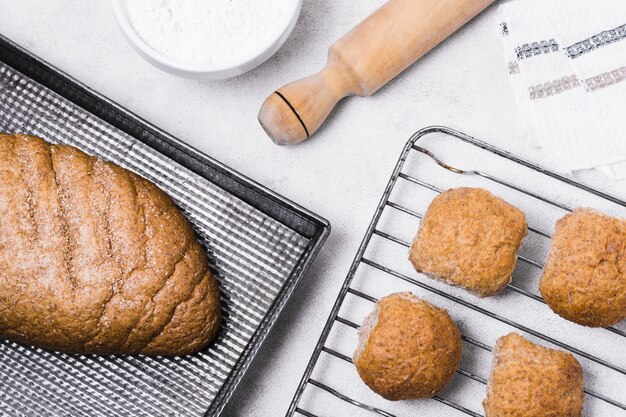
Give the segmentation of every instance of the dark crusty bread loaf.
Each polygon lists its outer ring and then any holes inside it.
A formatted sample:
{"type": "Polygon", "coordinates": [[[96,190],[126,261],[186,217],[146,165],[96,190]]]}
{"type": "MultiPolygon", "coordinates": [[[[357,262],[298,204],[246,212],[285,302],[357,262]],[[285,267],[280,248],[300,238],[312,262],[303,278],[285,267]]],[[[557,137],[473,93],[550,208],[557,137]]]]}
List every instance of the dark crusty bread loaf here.
{"type": "Polygon", "coordinates": [[[165,194],[152,183],[131,172],[88,155],[72,147],[50,144],[38,138],[24,135],[0,135],[0,338],[65,352],[108,354],[182,355],[200,350],[214,338],[220,325],[219,289],[208,267],[206,257],[188,221],[165,194]]]}

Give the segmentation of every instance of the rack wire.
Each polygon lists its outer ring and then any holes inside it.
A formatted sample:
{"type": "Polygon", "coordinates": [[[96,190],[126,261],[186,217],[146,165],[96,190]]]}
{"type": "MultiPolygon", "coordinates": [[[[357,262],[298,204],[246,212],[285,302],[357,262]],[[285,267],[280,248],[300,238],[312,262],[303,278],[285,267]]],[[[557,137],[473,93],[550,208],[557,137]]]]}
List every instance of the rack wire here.
{"type": "MultiPolygon", "coordinates": [[[[626,201],[498,149],[465,134],[446,127],[435,126],[420,130],[409,139],[392,174],[301,380],[287,414],[314,417],[342,415],[349,409],[352,415],[369,414],[391,417],[400,417],[421,410],[423,415],[453,415],[483,417],[481,404],[488,373],[492,346],[497,338],[511,331],[516,331],[543,345],[569,351],[581,362],[585,375],[585,415],[626,416],[626,328],[623,324],[603,329],[588,329],[565,321],[550,311],[539,294],[532,290],[537,285],[524,276],[540,276],[549,247],[554,220],[578,206],[590,206],[618,215],[626,215],[626,201]],[[427,207],[429,200],[424,194],[436,195],[448,188],[465,185],[489,188],[499,196],[506,192],[520,208],[533,207],[536,216],[528,219],[530,233],[520,252],[514,278],[503,294],[493,299],[478,299],[457,288],[447,286],[405,267],[410,238],[399,236],[398,230],[420,220],[423,212],[401,201],[419,196],[421,207],[427,207]],[[464,359],[451,386],[430,400],[403,402],[389,402],[373,394],[360,380],[351,364],[360,322],[379,297],[388,294],[390,289],[411,290],[449,309],[461,328],[464,347],[464,359]],[[461,165],[500,166],[498,175],[484,169],[460,169],[461,165]],[[403,263],[394,262],[393,250],[404,255],[403,263]],[[449,155],[463,144],[464,155],[449,155]],[[434,184],[447,181],[447,187],[434,184]],[[537,243],[527,245],[527,239],[537,243]]],[[[415,227],[404,234],[415,234],[415,227]]]]}

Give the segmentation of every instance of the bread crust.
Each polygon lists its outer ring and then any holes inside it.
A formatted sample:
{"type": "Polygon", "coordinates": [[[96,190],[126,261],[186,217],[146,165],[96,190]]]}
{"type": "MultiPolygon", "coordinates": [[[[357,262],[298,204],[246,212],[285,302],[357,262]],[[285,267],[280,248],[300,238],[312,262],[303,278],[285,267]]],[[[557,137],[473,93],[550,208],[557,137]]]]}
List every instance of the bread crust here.
{"type": "Polygon", "coordinates": [[[494,348],[491,373],[487,385],[487,396],[483,403],[486,417],[581,417],[584,397],[582,368],[577,360],[569,353],[544,347],[532,343],[516,333],[511,333],[499,339],[494,348]]]}
{"type": "Polygon", "coordinates": [[[552,242],[552,247],[540,283],[540,291],[544,299],[553,311],[566,319],[585,326],[600,327],[614,325],[626,318],[626,221],[612,217],[591,209],[578,208],[571,213],[558,220],[552,242]]]}
{"type": "Polygon", "coordinates": [[[359,331],[360,345],[354,354],[353,361],[362,380],[375,392],[388,400],[399,400],[432,397],[444,388],[452,378],[460,362],[462,350],[461,336],[459,330],[446,311],[418,298],[410,293],[396,293],[383,298],[377,303],[377,308],[368,318],[359,331]]]}
{"type": "Polygon", "coordinates": [[[478,296],[485,297],[497,294],[510,282],[516,264],[517,252],[528,229],[524,213],[486,190],[478,188],[457,188],[443,192],[432,201],[422,221],[411,248],[409,258],[416,270],[452,285],[461,286],[478,296]]]}
{"type": "Polygon", "coordinates": [[[218,286],[208,267],[207,258],[189,223],[169,197],[152,183],[131,172],[88,155],[73,147],[50,144],[36,137],[24,135],[0,135],[0,337],[53,350],[74,353],[170,355],[183,355],[200,350],[214,338],[220,326],[220,300],[218,286]]]}

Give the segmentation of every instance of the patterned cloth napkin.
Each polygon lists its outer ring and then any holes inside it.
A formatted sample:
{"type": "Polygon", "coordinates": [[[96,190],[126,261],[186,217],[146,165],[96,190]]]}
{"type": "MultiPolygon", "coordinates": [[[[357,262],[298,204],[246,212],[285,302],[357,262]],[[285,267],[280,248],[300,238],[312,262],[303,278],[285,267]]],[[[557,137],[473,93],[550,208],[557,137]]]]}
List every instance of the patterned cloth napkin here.
{"type": "Polygon", "coordinates": [[[498,30],[502,41],[506,70],[509,74],[519,111],[529,133],[551,157],[561,171],[570,172],[583,169],[596,168],[613,179],[626,179],[626,0],[512,0],[501,4],[498,30]]]}

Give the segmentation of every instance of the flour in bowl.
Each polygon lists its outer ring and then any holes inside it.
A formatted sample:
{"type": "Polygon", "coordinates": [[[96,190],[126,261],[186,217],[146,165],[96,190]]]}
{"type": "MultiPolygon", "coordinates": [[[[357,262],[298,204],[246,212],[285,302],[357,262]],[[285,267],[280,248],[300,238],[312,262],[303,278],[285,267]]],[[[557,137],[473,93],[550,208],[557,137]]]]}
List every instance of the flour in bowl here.
{"type": "Polygon", "coordinates": [[[202,66],[217,66],[223,64],[236,62],[271,44],[280,34],[285,27],[279,23],[284,20],[289,2],[285,0],[127,0],[126,6],[133,28],[141,39],[154,50],[180,63],[202,66]]]}

